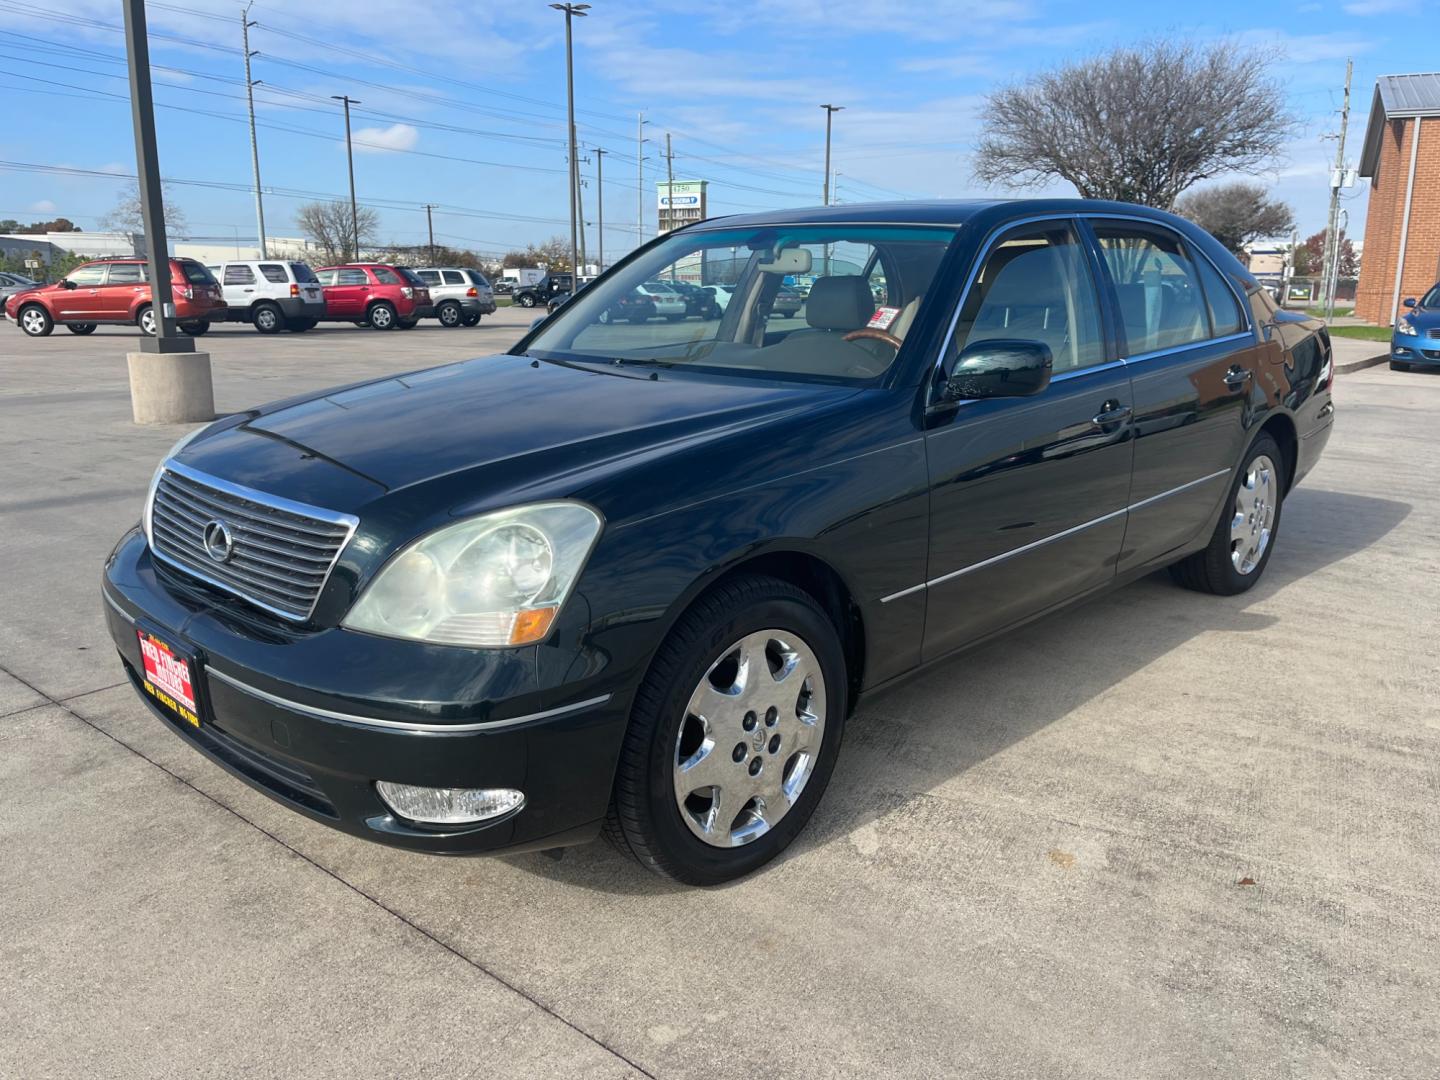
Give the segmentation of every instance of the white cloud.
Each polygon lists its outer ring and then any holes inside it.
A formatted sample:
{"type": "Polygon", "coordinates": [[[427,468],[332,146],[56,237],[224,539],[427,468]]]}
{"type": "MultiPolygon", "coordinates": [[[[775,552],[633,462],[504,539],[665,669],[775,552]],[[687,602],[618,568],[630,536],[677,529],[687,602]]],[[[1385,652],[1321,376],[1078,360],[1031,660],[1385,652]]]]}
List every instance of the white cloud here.
{"type": "Polygon", "coordinates": [[[1361,16],[1391,14],[1404,14],[1418,11],[1420,6],[1419,0],[1357,0],[1343,5],[1343,10],[1348,14],[1361,16]]]}
{"type": "Polygon", "coordinates": [[[58,210],[57,204],[48,199],[43,199],[38,201],[31,203],[28,208],[30,212],[37,213],[53,213],[58,210]]]}
{"type": "Polygon", "coordinates": [[[385,128],[372,127],[358,129],[353,132],[354,149],[358,152],[380,153],[409,150],[415,147],[419,139],[419,131],[409,124],[397,123],[385,128]]]}
{"type": "Polygon", "coordinates": [[[1255,29],[1239,34],[1235,39],[1238,43],[1252,48],[1276,50],[1277,58],[1294,65],[1343,60],[1374,50],[1379,44],[1375,41],[1344,33],[1292,34],[1282,30],[1255,29]]]}

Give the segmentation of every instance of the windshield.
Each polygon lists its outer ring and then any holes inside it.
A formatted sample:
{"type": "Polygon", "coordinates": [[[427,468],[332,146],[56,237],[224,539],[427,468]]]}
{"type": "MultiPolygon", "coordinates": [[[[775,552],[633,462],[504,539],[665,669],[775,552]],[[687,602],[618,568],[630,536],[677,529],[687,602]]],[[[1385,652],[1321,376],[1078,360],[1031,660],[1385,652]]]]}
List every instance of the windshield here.
{"type": "Polygon", "coordinates": [[[1419,306],[1429,309],[1440,309],[1440,284],[1438,284],[1424,295],[1420,302],[1419,306]]]}
{"type": "Polygon", "coordinates": [[[546,359],[599,363],[672,365],[749,375],[850,382],[874,379],[886,372],[918,315],[956,229],[879,225],[787,225],[680,232],[578,293],[528,343],[524,354],[546,359]],[[726,303],[686,305],[670,283],[724,287],[726,303]],[[777,304],[783,286],[785,303],[777,304]]]}

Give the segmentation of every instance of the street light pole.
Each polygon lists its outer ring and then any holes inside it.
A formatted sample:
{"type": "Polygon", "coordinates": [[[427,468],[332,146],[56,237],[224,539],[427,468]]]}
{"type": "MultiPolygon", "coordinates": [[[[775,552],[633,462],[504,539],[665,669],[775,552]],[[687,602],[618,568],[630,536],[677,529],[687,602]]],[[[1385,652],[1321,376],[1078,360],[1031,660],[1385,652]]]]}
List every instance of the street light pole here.
{"type": "Polygon", "coordinates": [[[644,118],[642,113],[637,113],[637,219],[636,223],[638,244],[644,244],[645,229],[643,221],[644,215],[644,176],[643,172],[644,152],[643,147],[646,140],[643,134],[643,128],[647,122],[644,118]]]}
{"type": "Polygon", "coordinates": [[[597,174],[596,178],[597,194],[597,268],[599,273],[604,273],[603,239],[603,156],[607,151],[599,147],[595,148],[597,174]]]}
{"type": "Polygon", "coordinates": [[[580,273],[577,237],[577,209],[579,205],[579,168],[575,125],[572,21],[573,17],[584,17],[590,5],[586,3],[567,3],[550,3],[552,9],[563,11],[565,15],[568,134],[571,261],[572,276],[577,280],[580,273]]]}
{"type": "Polygon", "coordinates": [[[828,206],[831,200],[830,196],[831,178],[831,139],[832,119],[834,113],[843,110],[844,106],[837,106],[830,104],[824,104],[819,106],[826,111],[825,164],[823,204],[828,206]]]}
{"type": "Polygon", "coordinates": [[[351,138],[350,105],[362,103],[345,95],[331,95],[332,99],[343,101],[344,111],[350,198],[352,212],[352,237],[353,249],[352,260],[360,259],[358,224],[358,211],[356,199],[353,163],[353,151],[351,138]]]}
{"type": "Polygon", "coordinates": [[[124,0],[124,21],[141,212],[147,247],[148,268],[156,335],[153,339],[142,335],[141,351],[162,353],[195,352],[193,339],[176,333],[175,309],[171,284],[168,248],[155,126],[144,0],[124,0]]]}
{"type": "Polygon", "coordinates": [[[253,0],[242,11],[242,35],[252,158],[252,166],[254,179],[259,251],[261,259],[268,259],[263,209],[253,93],[253,87],[256,83],[251,76],[251,58],[259,53],[250,51],[248,37],[248,29],[257,23],[248,19],[248,13],[253,4],[253,0]]]}

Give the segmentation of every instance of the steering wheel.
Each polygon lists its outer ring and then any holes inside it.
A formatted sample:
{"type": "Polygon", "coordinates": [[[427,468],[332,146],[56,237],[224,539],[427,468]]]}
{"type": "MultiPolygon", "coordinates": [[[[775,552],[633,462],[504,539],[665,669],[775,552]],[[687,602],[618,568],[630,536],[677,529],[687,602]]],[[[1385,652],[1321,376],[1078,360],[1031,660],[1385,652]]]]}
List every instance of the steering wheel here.
{"type": "Polygon", "coordinates": [[[879,341],[892,347],[898,352],[902,345],[902,341],[891,333],[877,328],[864,327],[850,332],[844,335],[843,340],[847,342],[858,340],[874,340],[879,341]]]}

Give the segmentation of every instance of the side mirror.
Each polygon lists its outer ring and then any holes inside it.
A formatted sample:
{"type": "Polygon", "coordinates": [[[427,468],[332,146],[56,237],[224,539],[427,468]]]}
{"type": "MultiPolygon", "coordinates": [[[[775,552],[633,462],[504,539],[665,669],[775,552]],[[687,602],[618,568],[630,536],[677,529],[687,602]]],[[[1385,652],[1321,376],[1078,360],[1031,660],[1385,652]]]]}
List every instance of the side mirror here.
{"type": "Polygon", "coordinates": [[[1406,298],[1403,302],[1403,306],[1407,308],[1413,308],[1417,306],[1417,302],[1415,298],[1406,298]]]}
{"type": "Polygon", "coordinates": [[[72,290],[78,287],[75,282],[65,277],[60,283],[62,287],[68,290],[72,290]]]}
{"type": "Polygon", "coordinates": [[[1049,384],[1053,364],[1051,350],[1046,343],[1028,340],[991,339],[974,342],[963,349],[941,395],[943,401],[950,402],[976,398],[1028,396],[1042,392],[1049,384]]]}
{"type": "Polygon", "coordinates": [[[535,318],[530,325],[530,329],[532,330],[539,326],[549,316],[545,315],[542,315],[535,318]]]}

